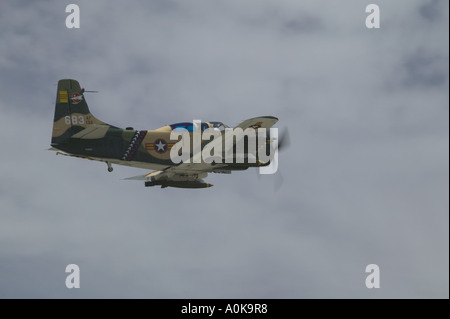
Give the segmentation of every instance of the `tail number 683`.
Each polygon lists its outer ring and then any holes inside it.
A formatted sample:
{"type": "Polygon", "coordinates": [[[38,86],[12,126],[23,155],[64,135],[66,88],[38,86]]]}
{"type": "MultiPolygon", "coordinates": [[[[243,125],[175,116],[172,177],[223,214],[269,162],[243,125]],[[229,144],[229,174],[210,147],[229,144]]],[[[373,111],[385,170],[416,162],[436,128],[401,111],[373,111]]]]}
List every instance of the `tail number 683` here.
{"type": "Polygon", "coordinates": [[[65,124],[70,125],[81,125],[85,124],[85,121],[84,116],[79,115],[81,116],[71,115],[73,116],[65,116],[65,124]]]}

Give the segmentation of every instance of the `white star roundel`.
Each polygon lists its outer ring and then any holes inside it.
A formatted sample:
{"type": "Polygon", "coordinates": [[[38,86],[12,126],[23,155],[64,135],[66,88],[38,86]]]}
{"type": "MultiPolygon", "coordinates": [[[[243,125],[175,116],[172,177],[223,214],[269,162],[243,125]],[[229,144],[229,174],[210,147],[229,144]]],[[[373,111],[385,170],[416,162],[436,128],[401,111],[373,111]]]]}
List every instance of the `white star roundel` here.
{"type": "Polygon", "coordinates": [[[161,154],[166,152],[167,150],[167,143],[162,139],[156,139],[154,143],[154,148],[156,152],[161,154]]]}

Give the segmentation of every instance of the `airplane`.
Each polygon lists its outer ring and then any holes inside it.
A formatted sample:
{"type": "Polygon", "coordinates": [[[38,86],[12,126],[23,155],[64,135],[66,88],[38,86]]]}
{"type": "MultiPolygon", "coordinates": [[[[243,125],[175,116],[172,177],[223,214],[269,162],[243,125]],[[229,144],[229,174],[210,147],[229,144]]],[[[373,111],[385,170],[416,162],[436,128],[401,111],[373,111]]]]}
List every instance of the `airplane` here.
{"type": "MultiPolygon", "coordinates": [[[[226,130],[231,128],[221,122],[201,122],[199,126],[195,121],[178,123],[164,126],[154,130],[136,130],[131,127],[121,128],[105,123],[94,116],[90,111],[84,95],[85,91],[75,79],[63,79],[58,81],[51,145],[50,150],[56,151],[56,154],[105,162],[109,173],[113,171],[112,164],[154,170],[148,174],[127,178],[133,180],[143,180],[146,187],[153,186],[185,188],[207,188],[213,185],[202,180],[210,173],[222,173],[229,174],[233,171],[241,171],[253,167],[267,166],[273,160],[273,156],[264,162],[259,159],[260,152],[264,151],[268,154],[272,154],[274,138],[268,132],[263,144],[258,147],[255,160],[249,160],[250,154],[244,153],[245,162],[217,162],[207,163],[203,158],[200,162],[188,161],[177,163],[171,160],[170,152],[179,140],[173,140],[169,137],[173,131],[183,131],[188,132],[191,141],[195,130],[204,131],[211,128],[219,132],[223,139],[226,130]]],[[[271,116],[260,116],[243,121],[237,128],[270,129],[279,119],[271,116]]],[[[201,142],[201,149],[215,141],[206,140],[201,142]]],[[[192,149],[189,155],[191,159],[201,150],[192,149]]],[[[278,149],[282,143],[282,137],[278,141],[278,149]]],[[[235,149],[237,141],[232,145],[235,149]]]]}

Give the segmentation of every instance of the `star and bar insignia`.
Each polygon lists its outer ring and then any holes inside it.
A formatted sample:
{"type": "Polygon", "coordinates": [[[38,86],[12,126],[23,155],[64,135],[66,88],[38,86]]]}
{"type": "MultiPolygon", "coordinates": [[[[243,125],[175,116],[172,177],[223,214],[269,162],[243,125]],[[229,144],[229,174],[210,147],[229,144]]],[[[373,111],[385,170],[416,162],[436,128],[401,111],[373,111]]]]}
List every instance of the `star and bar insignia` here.
{"type": "Polygon", "coordinates": [[[164,139],[158,138],[160,139],[156,139],[153,143],[146,143],[145,145],[145,149],[148,150],[153,150],[160,154],[162,154],[166,152],[168,150],[172,148],[175,143],[167,143],[164,139]]]}

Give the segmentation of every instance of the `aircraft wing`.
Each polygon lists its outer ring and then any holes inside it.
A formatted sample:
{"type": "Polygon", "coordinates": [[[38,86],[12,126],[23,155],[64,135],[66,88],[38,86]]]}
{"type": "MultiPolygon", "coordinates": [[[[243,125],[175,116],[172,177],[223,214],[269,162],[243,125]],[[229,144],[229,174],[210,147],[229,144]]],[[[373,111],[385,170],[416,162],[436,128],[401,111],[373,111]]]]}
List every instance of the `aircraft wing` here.
{"type": "MultiPolygon", "coordinates": [[[[162,174],[164,175],[164,170],[156,170],[144,175],[140,175],[127,178],[124,179],[127,180],[140,180],[149,181],[153,178],[151,177],[157,178],[155,177],[162,174]]],[[[167,167],[166,169],[170,168],[171,167],[167,167]]],[[[160,176],[160,178],[163,177],[163,176],[160,176]]],[[[169,177],[167,176],[166,176],[167,178],[169,177]]]]}
{"type": "MultiPolygon", "coordinates": [[[[262,128],[266,129],[266,131],[271,128],[274,124],[278,122],[278,118],[271,116],[264,116],[260,117],[257,117],[246,120],[241,123],[234,128],[240,128],[245,131],[245,129],[250,128],[252,128],[256,130],[262,128]]],[[[233,145],[239,142],[236,137],[236,141],[233,145]]],[[[224,151],[228,152],[230,150],[229,148],[224,151]]]]}
{"type": "Polygon", "coordinates": [[[267,129],[271,127],[277,122],[278,122],[278,118],[271,116],[263,116],[261,117],[257,117],[249,119],[244,121],[235,127],[243,128],[241,129],[245,130],[247,128],[255,128],[253,129],[261,128],[265,128],[267,129]]]}

